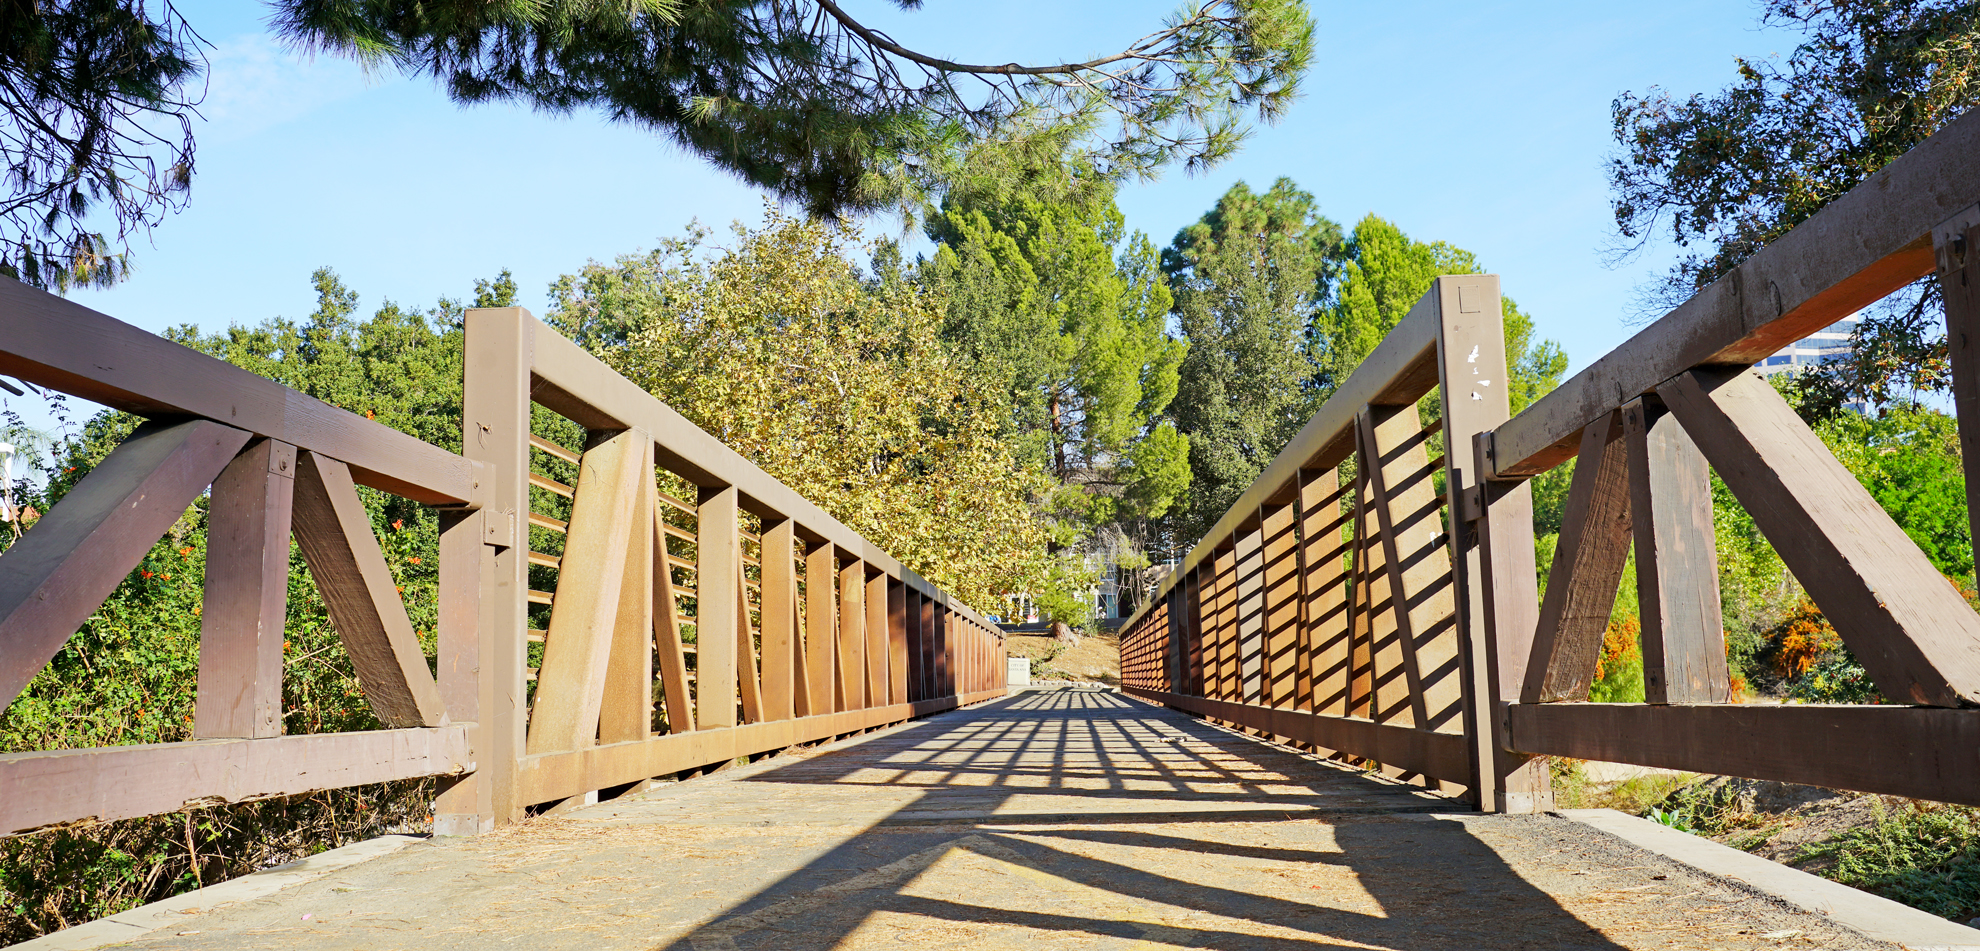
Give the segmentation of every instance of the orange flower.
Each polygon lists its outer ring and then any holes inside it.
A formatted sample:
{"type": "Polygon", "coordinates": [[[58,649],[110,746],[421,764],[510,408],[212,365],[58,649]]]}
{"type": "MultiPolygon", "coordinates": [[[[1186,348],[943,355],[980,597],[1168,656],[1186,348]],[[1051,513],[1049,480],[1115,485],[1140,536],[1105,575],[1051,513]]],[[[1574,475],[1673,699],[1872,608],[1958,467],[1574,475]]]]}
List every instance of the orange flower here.
{"type": "Polygon", "coordinates": [[[416,565],[422,563],[421,557],[416,556],[412,556],[407,560],[411,563],[416,565]]]}
{"type": "Polygon", "coordinates": [[[184,557],[190,557],[194,549],[192,546],[185,546],[180,549],[180,554],[184,557]]]}
{"type": "Polygon", "coordinates": [[[395,519],[391,527],[396,531],[403,529],[403,519],[395,519]]]}
{"type": "Polygon", "coordinates": [[[141,578],[149,580],[153,576],[153,573],[147,570],[143,570],[141,569],[139,573],[141,578]]]}

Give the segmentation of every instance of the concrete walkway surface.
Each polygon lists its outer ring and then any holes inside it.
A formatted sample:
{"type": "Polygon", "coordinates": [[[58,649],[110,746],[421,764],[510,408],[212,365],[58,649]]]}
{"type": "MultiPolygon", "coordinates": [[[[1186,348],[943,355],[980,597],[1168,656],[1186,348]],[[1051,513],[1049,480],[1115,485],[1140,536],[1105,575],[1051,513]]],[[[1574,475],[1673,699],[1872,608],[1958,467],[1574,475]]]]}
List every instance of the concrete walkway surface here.
{"type": "Polygon", "coordinates": [[[838,949],[1603,949],[1892,948],[1562,818],[1461,815],[1461,804],[1249,738],[1109,691],[1064,690],[1027,693],[837,745],[677,784],[475,838],[431,840],[250,902],[193,912],[132,944],[192,949],[541,949],[710,951],[838,949]]]}

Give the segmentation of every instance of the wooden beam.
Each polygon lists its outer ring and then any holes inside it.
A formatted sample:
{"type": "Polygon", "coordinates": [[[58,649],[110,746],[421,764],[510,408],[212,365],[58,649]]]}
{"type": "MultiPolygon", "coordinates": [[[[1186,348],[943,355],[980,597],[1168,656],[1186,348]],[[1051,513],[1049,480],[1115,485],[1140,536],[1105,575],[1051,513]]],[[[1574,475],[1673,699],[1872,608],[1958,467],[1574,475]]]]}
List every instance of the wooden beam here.
{"type": "Polygon", "coordinates": [[[1301,536],[1300,569],[1302,592],[1303,685],[1297,690],[1301,699],[1294,708],[1327,715],[1346,715],[1349,656],[1348,604],[1350,580],[1344,564],[1348,544],[1344,535],[1347,518],[1342,509],[1342,492],[1338,468],[1301,471],[1301,536]]]}
{"type": "Polygon", "coordinates": [[[0,709],[4,709],[60,649],[249,440],[248,432],[204,421],[173,424],[146,423],[107,456],[0,557],[0,709]]]}
{"type": "Polygon", "coordinates": [[[1301,598],[1295,508],[1289,504],[1265,507],[1262,513],[1263,551],[1264,688],[1261,700],[1267,706],[1293,708],[1299,681],[1299,654],[1301,598]]]}
{"type": "Polygon", "coordinates": [[[742,558],[737,490],[733,487],[701,490],[698,502],[696,626],[697,636],[696,729],[736,726],[738,700],[737,631],[747,618],[740,618],[742,558]]]}
{"type": "MultiPolygon", "coordinates": [[[[655,569],[654,539],[645,527],[653,522],[657,505],[652,437],[642,431],[634,430],[636,444],[627,453],[636,457],[637,469],[630,473],[625,491],[633,496],[632,510],[623,528],[614,527],[613,538],[625,538],[623,577],[618,588],[618,601],[610,631],[609,660],[605,669],[597,736],[600,742],[620,742],[643,739],[653,732],[654,649],[652,637],[654,614],[652,573],[655,569]]],[[[538,697],[543,697],[543,684],[539,680],[538,697]]]]}
{"type": "Polygon", "coordinates": [[[835,651],[837,598],[834,583],[836,571],[834,546],[820,543],[806,553],[805,566],[806,662],[813,715],[837,711],[834,685],[836,673],[835,651]]]}
{"type": "Polygon", "coordinates": [[[812,713],[810,701],[814,694],[807,690],[803,707],[796,703],[798,654],[802,647],[797,628],[796,523],[788,519],[764,526],[761,547],[761,596],[762,670],[766,719],[779,720],[812,713]]]}
{"type": "Polygon", "coordinates": [[[1980,710],[1880,705],[1659,705],[1563,703],[1510,705],[1506,715],[1514,748],[1526,752],[1900,796],[1921,800],[1980,805],[1980,739],[1980,710]]]}
{"type": "Polygon", "coordinates": [[[1659,387],[1659,395],[1704,450],[1713,465],[1885,695],[1896,702],[1943,706],[1980,704],[1980,617],[1776,392],[1761,377],[1743,370],[1694,370],[1659,387]]]}
{"type": "Polygon", "coordinates": [[[547,632],[528,733],[528,752],[538,753],[579,748],[597,742],[602,705],[634,526],[645,522],[635,520],[644,480],[640,442],[651,438],[633,429],[598,441],[583,454],[571,516],[569,534],[547,632]]]}
{"type": "Polygon", "coordinates": [[[1397,771],[1460,784],[1469,782],[1469,753],[1463,736],[1377,722],[1363,718],[1323,715],[1125,687],[1122,693],[1261,732],[1289,737],[1297,741],[1390,766],[1397,771]]]}
{"type": "Polygon", "coordinates": [[[196,416],[348,461],[364,484],[427,504],[461,504],[471,502],[471,473],[467,460],[387,426],[335,407],[215,358],[12,279],[0,278],[0,372],[118,409],[153,418],[196,416]]]}
{"type": "Polygon", "coordinates": [[[864,580],[865,590],[864,598],[866,613],[865,633],[867,638],[866,655],[866,672],[868,707],[878,707],[890,704],[891,690],[888,671],[889,650],[888,643],[888,577],[868,564],[867,569],[873,572],[864,580]]]}
{"type": "Polygon", "coordinates": [[[1620,413],[1590,425],[1582,437],[1580,458],[1564,509],[1562,526],[1536,630],[1521,697],[1523,703],[1587,699],[1631,542],[1631,519],[1626,448],[1621,439],[1620,413]]]}
{"type": "Polygon", "coordinates": [[[1979,109],[1952,122],[1620,346],[1601,357],[1494,433],[1494,462],[1498,477],[1528,476],[1548,470],[1574,454],[1580,432],[1628,400],[1652,391],[1681,372],[1703,365],[1746,366],[1853,313],[1933,271],[1932,234],[1934,227],[1980,199],[1980,124],[1979,109]]]}
{"type": "Polygon", "coordinates": [[[1723,703],[1732,701],[1721,610],[1709,465],[1694,442],[1654,395],[1625,403],[1622,411],[1627,448],[1646,697],[1649,703],[1723,703]]]}
{"type": "Polygon", "coordinates": [[[857,710],[869,706],[865,682],[866,611],[864,602],[865,584],[865,566],[858,559],[846,558],[839,567],[838,648],[835,682],[837,710],[857,710]]]}
{"type": "Polygon", "coordinates": [[[907,587],[897,579],[889,578],[887,584],[889,688],[889,696],[892,704],[908,703],[911,686],[911,676],[909,658],[909,645],[907,587]]]}
{"type": "Polygon", "coordinates": [[[758,663],[758,633],[750,622],[746,580],[739,564],[734,591],[737,623],[736,632],[736,661],[742,723],[755,723],[764,721],[760,675],[758,663]]]}
{"type": "Polygon", "coordinates": [[[732,761],[737,758],[878,727],[1002,697],[1002,690],[937,699],[690,733],[655,737],[642,741],[597,746],[581,750],[528,757],[519,764],[523,798],[535,802],[547,802],[581,794],[596,785],[617,785],[732,761]]]}
{"type": "Polygon", "coordinates": [[[202,602],[198,681],[193,734],[196,738],[263,738],[282,734],[282,660],[289,577],[290,528],[296,461],[294,446],[262,438],[234,458],[213,482],[208,519],[206,569],[202,602]]]}
{"type": "Polygon", "coordinates": [[[196,806],[238,802],[435,775],[456,775],[474,768],[468,754],[467,727],[456,726],[250,739],[225,739],[0,755],[0,789],[34,791],[34,795],[0,795],[0,835],[12,835],[56,825],[89,821],[103,822],[175,812],[196,806]]]}
{"type": "Polygon", "coordinates": [[[1441,502],[1433,483],[1434,470],[1426,449],[1427,439],[1415,406],[1370,406],[1361,416],[1365,436],[1376,451],[1369,469],[1388,585],[1409,693],[1410,723],[1427,729],[1452,731],[1461,727],[1462,691],[1454,582],[1450,556],[1441,521],[1441,502]]]}
{"type": "MultiPolygon", "coordinates": [[[[1980,460],[1980,243],[1980,204],[1974,204],[1933,228],[1932,237],[1938,281],[1945,311],[1952,386],[1963,460],[1980,460]]],[[[1970,466],[1966,468],[1965,488],[1968,505],[1970,539],[1980,539],[1980,479],[1970,466]]]]}
{"type": "Polygon", "coordinates": [[[681,633],[681,620],[667,552],[667,535],[663,514],[656,508],[653,514],[653,631],[669,733],[687,732],[696,728],[681,633]]]}
{"type": "Polygon", "coordinates": [[[1263,527],[1255,524],[1239,534],[1235,544],[1235,558],[1233,647],[1236,676],[1233,698],[1246,703],[1259,704],[1264,702],[1265,602],[1263,527]]]}

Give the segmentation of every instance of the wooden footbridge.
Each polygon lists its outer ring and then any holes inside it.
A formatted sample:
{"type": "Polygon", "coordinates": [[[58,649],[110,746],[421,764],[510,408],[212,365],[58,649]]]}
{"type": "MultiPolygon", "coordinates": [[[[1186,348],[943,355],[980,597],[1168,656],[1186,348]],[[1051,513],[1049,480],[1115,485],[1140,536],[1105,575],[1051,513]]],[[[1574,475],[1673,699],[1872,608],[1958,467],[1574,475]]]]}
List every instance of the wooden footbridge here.
{"type": "MultiPolygon", "coordinates": [[[[475,902],[484,884],[536,915],[558,875],[603,870],[563,892],[595,918],[536,930],[540,944],[703,948],[966,944],[1047,932],[1118,946],[1343,947],[1620,946],[1605,887],[1636,895],[1641,860],[1510,819],[1408,819],[1421,813],[1527,814],[1552,808],[1545,756],[1579,757],[1980,805],[1980,618],[1769,386],[1747,371],[1754,361],[1934,272],[1944,295],[1963,447],[1980,435],[1980,114],[1949,127],[1510,420],[1496,276],[1443,276],[1123,629],[1123,691],[1006,696],[1000,630],[518,308],[468,311],[463,454],[450,453],[58,298],[0,280],[0,373],[147,417],[144,424],[0,558],[0,704],[11,701],[195,499],[212,492],[194,738],[182,743],[0,755],[0,834],[416,777],[446,777],[434,818],[440,879],[346,900],[300,891],[355,922],[454,914],[399,936],[285,926],[251,908],[196,943],[248,946],[247,934],[339,946],[476,942],[525,920],[475,902]],[[1712,527],[1711,472],[1739,498],[1893,704],[1873,706],[1737,705],[1729,694],[1712,527]],[[291,537],[300,548],[384,730],[283,736],[281,662],[291,537]],[[440,510],[438,645],[422,650],[356,489],[363,485],[440,510]],[[1604,627],[1632,542],[1641,597],[1648,704],[1587,703],[1604,627]],[[1580,456],[1544,601],[1537,592],[1529,478],[1580,456]],[[885,730],[841,748],[655,788],[771,753],[885,730]],[[1400,915],[1440,922],[1437,942],[1381,923],[1400,915]],[[1469,918],[1449,908],[1489,897],[1505,911],[1469,918]]],[[[1663,868],[1648,888],[1699,929],[1628,946],[1732,947],[1766,915],[1663,868]]]]}

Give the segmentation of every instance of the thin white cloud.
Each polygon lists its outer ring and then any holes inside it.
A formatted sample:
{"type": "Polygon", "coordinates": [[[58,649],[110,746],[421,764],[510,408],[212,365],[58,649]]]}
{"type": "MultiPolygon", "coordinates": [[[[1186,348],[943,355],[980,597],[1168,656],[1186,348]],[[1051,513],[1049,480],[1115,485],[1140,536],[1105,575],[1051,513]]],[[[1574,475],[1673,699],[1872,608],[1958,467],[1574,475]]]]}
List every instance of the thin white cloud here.
{"type": "Polygon", "coordinates": [[[334,102],[362,93],[370,85],[360,66],[335,57],[307,57],[284,49],[268,34],[244,34],[218,42],[210,53],[207,93],[199,112],[207,119],[201,140],[222,141],[242,139],[304,116],[334,102]]]}

